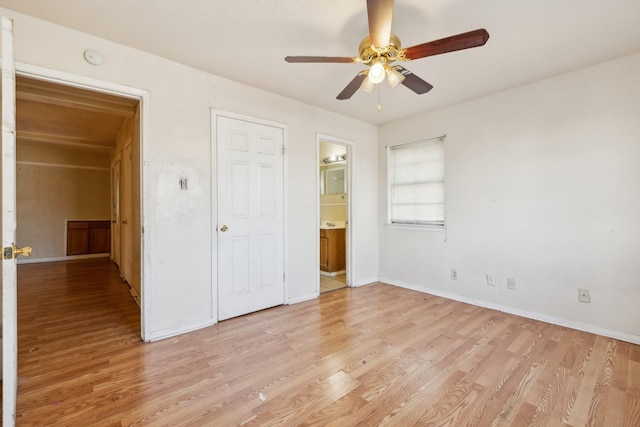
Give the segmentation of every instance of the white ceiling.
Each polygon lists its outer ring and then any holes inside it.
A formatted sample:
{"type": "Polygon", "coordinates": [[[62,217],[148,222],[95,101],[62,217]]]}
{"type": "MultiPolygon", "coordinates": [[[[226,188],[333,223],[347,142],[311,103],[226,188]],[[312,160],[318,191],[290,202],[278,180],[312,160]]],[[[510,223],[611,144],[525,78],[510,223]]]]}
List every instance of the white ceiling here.
{"type": "Polygon", "coordinates": [[[378,95],[359,91],[349,100],[339,101],[335,97],[364,66],[353,64],[287,64],[282,58],[289,55],[356,56],[359,43],[368,33],[366,0],[54,0],[0,0],[1,6],[158,55],[208,72],[375,124],[380,124],[517,86],[640,51],[640,0],[395,0],[392,30],[406,47],[479,28],[486,28],[491,36],[486,46],[407,62],[403,66],[435,86],[428,94],[416,95],[402,85],[392,91],[386,84],[380,85],[381,111],[377,111],[378,95]]]}

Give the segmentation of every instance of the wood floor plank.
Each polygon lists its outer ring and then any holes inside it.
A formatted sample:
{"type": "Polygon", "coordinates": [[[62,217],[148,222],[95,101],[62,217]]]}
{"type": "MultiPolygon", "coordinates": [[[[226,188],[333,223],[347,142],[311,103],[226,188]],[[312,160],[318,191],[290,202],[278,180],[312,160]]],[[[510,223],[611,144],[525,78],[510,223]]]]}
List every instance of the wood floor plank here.
{"type": "Polygon", "coordinates": [[[640,427],[640,346],[490,310],[384,284],[330,291],[311,301],[266,310],[222,322],[214,326],[152,343],[141,343],[139,310],[113,264],[104,259],[19,265],[18,314],[18,425],[103,426],[231,426],[244,425],[375,426],[379,425],[480,426],[505,425],[640,427]]]}

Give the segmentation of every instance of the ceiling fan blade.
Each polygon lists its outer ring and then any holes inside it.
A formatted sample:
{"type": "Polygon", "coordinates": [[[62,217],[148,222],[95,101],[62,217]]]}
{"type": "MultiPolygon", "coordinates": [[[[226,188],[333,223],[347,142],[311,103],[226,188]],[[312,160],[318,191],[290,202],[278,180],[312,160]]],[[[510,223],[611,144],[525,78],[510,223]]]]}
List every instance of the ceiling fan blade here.
{"type": "Polygon", "coordinates": [[[390,40],[394,0],[367,0],[368,21],[369,23],[370,41],[373,46],[377,48],[383,48],[388,47],[390,40]]]}
{"type": "Polygon", "coordinates": [[[350,82],[336,98],[340,100],[345,100],[351,98],[360,87],[367,75],[366,72],[361,72],[350,82]]]}
{"type": "Polygon", "coordinates": [[[402,84],[417,94],[423,94],[431,90],[433,86],[419,77],[414,74],[410,71],[401,66],[397,65],[393,67],[405,77],[402,84]]]}
{"type": "Polygon", "coordinates": [[[404,55],[406,59],[411,60],[422,58],[454,51],[477,47],[484,45],[489,38],[489,34],[484,28],[456,35],[433,41],[410,47],[405,49],[404,55]]]}
{"type": "Polygon", "coordinates": [[[285,61],[289,63],[353,63],[355,62],[354,58],[350,57],[336,57],[314,56],[285,56],[285,61]]]}

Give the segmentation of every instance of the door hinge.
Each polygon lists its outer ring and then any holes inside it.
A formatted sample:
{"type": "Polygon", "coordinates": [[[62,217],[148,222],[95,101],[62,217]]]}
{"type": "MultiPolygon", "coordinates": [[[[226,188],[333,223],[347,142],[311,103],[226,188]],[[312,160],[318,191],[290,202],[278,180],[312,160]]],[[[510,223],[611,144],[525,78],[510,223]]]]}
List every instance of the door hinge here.
{"type": "Polygon", "coordinates": [[[283,155],[286,154],[286,146],[283,145],[282,148],[282,153],[283,155]]]}
{"type": "Polygon", "coordinates": [[[283,282],[287,281],[286,280],[286,274],[287,273],[283,272],[283,282]]]}

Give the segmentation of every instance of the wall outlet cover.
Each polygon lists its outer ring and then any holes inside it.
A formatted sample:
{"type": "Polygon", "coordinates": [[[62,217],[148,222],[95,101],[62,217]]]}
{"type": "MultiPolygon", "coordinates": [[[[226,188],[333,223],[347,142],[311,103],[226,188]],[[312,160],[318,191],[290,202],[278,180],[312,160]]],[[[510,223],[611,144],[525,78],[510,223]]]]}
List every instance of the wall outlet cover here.
{"type": "Polygon", "coordinates": [[[486,276],[487,284],[490,286],[495,286],[495,279],[493,275],[491,274],[487,274],[486,276]]]}
{"type": "Polygon", "coordinates": [[[508,278],[507,279],[507,285],[508,289],[515,290],[516,288],[516,282],[515,278],[510,278],[512,277],[508,278]]]}
{"type": "Polygon", "coordinates": [[[457,280],[458,278],[458,274],[456,269],[451,269],[451,279],[453,280],[457,280]]]}

